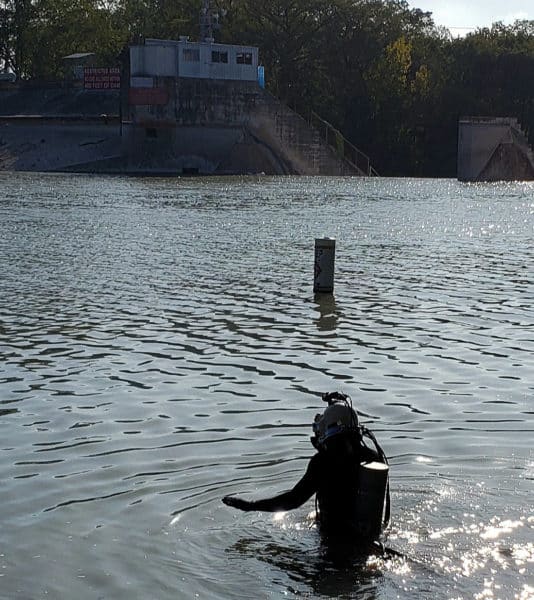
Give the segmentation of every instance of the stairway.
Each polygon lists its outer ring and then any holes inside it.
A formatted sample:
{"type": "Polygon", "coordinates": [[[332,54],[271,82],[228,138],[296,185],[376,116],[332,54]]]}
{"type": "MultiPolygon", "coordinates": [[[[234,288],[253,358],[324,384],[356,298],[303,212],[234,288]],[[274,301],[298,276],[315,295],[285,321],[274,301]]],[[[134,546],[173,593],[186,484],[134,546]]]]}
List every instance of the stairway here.
{"type": "Polygon", "coordinates": [[[275,154],[280,155],[292,173],[302,175],[370,175],[370,169],[367,157],[362,153],[358,153],[367,159],[367,170],[362,169],[354,162],[350,160],[345,152],[339,152],[340,148],[332,146],[328,136],[335,132],[336,139],[342,139],[344,147],[353,148],[335,129],[316,115],[312,124],[263,89],[262,94],[258,96],[255,109],[251,112],[247,127],[252,135],[270,147],[275,154]],[[326,132],[326,136],[317,126],[317,122],[326,132]]]}

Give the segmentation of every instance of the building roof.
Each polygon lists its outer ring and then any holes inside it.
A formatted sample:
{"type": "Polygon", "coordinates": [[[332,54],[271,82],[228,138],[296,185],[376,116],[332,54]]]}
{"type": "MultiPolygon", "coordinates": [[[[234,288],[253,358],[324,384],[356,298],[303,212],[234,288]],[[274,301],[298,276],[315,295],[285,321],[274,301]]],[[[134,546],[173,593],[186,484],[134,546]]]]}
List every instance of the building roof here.
{"type": "Polygon", "coordinates": [[[76,53],[66,56],[64,56],[63,59],[64,60],[72,59],[73,60],[85,58],[96,55],[94,54],[96,53],[76,53]]]}

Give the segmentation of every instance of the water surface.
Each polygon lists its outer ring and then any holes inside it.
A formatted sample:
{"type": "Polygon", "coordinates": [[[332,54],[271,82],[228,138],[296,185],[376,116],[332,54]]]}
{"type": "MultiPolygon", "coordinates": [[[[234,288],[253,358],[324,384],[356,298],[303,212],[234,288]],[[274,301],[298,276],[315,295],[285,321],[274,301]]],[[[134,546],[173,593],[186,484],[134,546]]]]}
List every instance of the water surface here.
{"type": "Polygon", "coordinates": [[[0,597],[8,599],[49,598],[385,598],[530,598],[534,596],[533,434],[534,354],[534,185],[526,184],[467,185],[448,180],[326,178],[146,179],[60,175],[0,173],[0,466],[2,513],[0,536],[0,597]],[[387,542],[409,558],[389,560],[334,555],[323,545],[309,515],[313,502],[285,515],[234,512],[220,503],[222,495],[240,493],[257,498],[286,489],[300,478],[313,451],[309,441],[313,416],[322,409],[320,393],[336,389],[349,394],[363,421],[374,430],[390,458],[393,519],[387,542]],[[337,239],[336,284],[334,297],[313,298],[313,238],[325,235],[337,239]]]}

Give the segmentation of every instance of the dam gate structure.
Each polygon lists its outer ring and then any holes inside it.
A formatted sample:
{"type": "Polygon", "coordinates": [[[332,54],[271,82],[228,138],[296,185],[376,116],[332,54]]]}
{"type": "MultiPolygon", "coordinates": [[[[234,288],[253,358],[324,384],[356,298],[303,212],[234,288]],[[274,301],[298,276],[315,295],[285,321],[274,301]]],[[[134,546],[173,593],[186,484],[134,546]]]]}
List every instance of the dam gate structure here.
{"type": "Polygon", "coordinates": [[[129,172],[180,174],[244,174],[249,173],[323,175],[369,175],[371,168],[368,160],[351,161],[348,154],[337,152],[335,146],[328,144],[316,128],[264,89],[258,76],[258,48],[215,43],[212,37],[193,43],[185,36],[176,41],[147,39],[141,44],[129,46],[129,61],[121,101],[124,169],[129,172]]]}
{"type": "MultiPolygon", "coordinates": [[[[347,141],[341,133],[313,112],[306,120],[266,90],[264,69],[259,63],[259,50],[253,46],[216,43],[212,34],[217,27],[217,15],[212,11],[210,0],[203,0],[200,18],[200,41],[194,42],[182,35],[178,40],[140,39],[121,54],[122,67],[112,66],[121,89],[100,89],[89,83],[85,69],[83,87],[65,88],[61,85],[45,90],[25,86],[18,89],[0,90],[0,170],[56,171],[156,175],[264,174],[273,175],[376,175],[368,156],[347,141]]],[[[111,72],[109,68],[94,70],[111,72]]]]}
{"type": "Polygon", "coordinates": [[[510,117],[464,117],[459,120],[458,139],[458,155],[457,176],[459,180],[468,182],[534,180],[534,156],[526,135],[523,131],[517,119],[510,117]]]}

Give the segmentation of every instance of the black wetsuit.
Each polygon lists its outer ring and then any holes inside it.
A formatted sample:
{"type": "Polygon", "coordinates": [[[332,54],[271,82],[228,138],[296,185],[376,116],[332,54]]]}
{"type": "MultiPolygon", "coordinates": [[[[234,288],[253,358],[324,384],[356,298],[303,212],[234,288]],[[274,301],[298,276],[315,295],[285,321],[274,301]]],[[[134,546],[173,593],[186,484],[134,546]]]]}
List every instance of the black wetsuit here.
{"type": "Polygon", "coordinates": [[[359,535],[358,519],[355,513],[358,491],[358,470],[361,462],[381,461],[378,453],[353,438],[341,435],[332,439],[325,449],[321,449],[310,460],[306,472],[300,481],[290,490],[270,498],[251,501],[232,499],[235,507],[244,510],[253,510],[274,512],[290,510],[299,507],[315,493],[317,493],[318,521],[323,532],[334,535],[359,535]]]}

